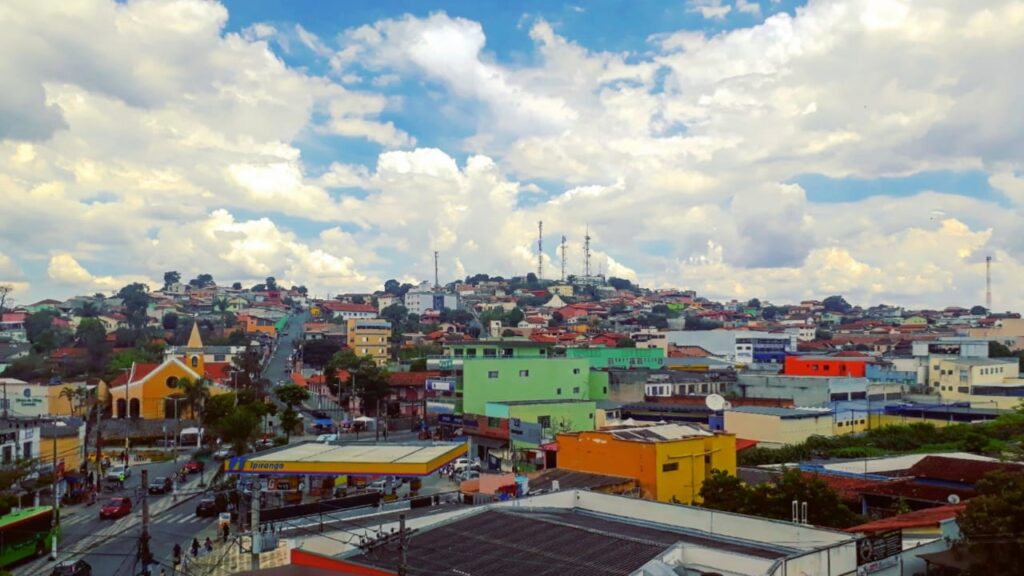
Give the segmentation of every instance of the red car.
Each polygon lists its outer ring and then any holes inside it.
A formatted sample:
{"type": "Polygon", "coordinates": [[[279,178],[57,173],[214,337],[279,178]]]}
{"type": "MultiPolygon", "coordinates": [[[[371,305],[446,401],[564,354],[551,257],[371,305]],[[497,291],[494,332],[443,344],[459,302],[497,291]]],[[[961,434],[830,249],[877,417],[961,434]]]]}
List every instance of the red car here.
{"type": "Polygon", "coordinates": [[[204,462],[196,460],[193,460],[186,463],[184,467],[189,474],[193,474],[202,472],[204,468],[204,462]]]}
{"type": "Polygon", "coordinates": [[[130,498],[124,497],[113,497],[101,507],[99,515],[102,520],[108,518],[115,519],[120,518],[131,513],[132,505],[130,498]]]}

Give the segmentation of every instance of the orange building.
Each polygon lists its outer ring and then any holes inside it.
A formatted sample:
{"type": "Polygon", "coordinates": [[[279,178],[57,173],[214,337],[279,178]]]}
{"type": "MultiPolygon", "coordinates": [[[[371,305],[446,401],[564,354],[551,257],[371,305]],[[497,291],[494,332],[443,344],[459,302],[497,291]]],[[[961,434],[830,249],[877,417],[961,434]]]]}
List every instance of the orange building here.
{"type": "Polygon", "coordinates": [[[845,377],[865,377],[866,371],[866,365],[873,359],[867,356],[790,356],[785,357],[783,373],[787,375],[804,376],[845,377]]]}
{"type": "Polygon", "coordinates": [[[736,436],[729,434],[715,434],[693,426],[674,424],[578,432],[557,435],[557,460],[559,468],[578,471],[635,478],[644,499],[690,504],[700,502],[699,492],[704,480],[716,469],[736,474],[736,436]]]}

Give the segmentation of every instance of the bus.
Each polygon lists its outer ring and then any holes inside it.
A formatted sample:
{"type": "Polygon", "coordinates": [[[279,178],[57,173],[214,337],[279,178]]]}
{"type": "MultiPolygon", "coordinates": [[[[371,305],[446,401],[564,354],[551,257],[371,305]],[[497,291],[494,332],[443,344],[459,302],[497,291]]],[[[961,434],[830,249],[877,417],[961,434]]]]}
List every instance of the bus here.
{"type": "Polygon", "coordinates": [[[51,549],[53,539],[59,534],[59,529],[52,526],[53,506],[38,506],[25,508],[0,516],[0,567],[5,567],[20,560],[35,556],[41,556],[51,549]]]}

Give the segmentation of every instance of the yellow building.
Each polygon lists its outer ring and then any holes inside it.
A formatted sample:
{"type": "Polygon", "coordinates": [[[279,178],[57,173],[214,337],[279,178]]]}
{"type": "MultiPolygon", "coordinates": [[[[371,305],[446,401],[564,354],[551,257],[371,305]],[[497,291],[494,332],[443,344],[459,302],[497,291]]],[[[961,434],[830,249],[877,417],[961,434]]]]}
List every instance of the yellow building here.
{"type": "Polygon", "coordinates": [[[55,452],[58,464],[63,462],[65,472],[73,472],[78,470],[86,456],[85,431],[84,423],[77,426],[69,425],[56,426],[48,423],[40,427],[40,441],[39,460],[41,464],[50,465],[53,461],[55,452]],[[56,436],[56,443],[53,442],[56,436]]]}
{"type": "Polygon", "coordinates": [[[1020,378],[1019,364],[1017,359],[987,358],[950,358],[938,360],[938,375],[932,374],[932,390],[940,395],[943,401],[958,402],[970,402],[972,407],[1006,409],[1013,409],[1019,405],[1024,394],[1024,379],[1020,378]]]}
{"type": "Polygon", "coordinates": [[[756,441],[761,445],[780,447],[787,444],[795,444],[803,442],[809,437],[817,435],[828,437],[834,434],[834,416],[831,410],[815,410],[760,406],[737,406],[724,412],[724,429],[739,438],[756,441]]]}
{"type": "Polygon", "coordinates": [[[370,319],[362,319],[354,318],[347,321],[347,345],[359,356],[371,356],[378,366],[384,366],[388,363],[389,355],[389,343],[391,335],[391,325],[388,320],[376,318],[370,319]]]}
{"type": "Polygon", "coordinates": [[[572,285],[564,284],[557,285],[548,286],[547,290],[552,294],[565,297],[572,297],[574,292],[572,285]]]}
{"type": "Polygon", "coordinates": [[[558,453],[557,458],[558,468],[631,478],[635,479],[644,498],[665,502],[700,503],[699,490],[714,469],[736,474],[736,457],[735,436],[731,434],[715,434],[693,426],[667,424],[646,427],[637,427],[598,431],[585,431],[557,435],[558,453]]]}
{"type": "MultiPolygon", "coordinates": [[[[216,381],[223,378],[224,363],[205,363],[203,346],[198,329],[194,324],[190,339],[181,356],[169,357],[159,364],[134,364],[128,372],[118,377],[110,386],[110,392],[113,418],[119,418],[168,419],[187,416],[187,403],[180,400],[185,394],[178,383],[183,379],[216,381]]],[[[207,388],[210,396],[230,392],[230,388],[212,382],[207,388]]]]}

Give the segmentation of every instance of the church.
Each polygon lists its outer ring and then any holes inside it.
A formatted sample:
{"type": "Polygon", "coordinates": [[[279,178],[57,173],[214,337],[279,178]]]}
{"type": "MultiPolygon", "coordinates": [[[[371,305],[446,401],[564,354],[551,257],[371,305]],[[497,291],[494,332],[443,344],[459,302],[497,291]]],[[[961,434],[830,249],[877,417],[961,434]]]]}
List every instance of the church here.
{"type": "Polygon", "coordinates": [[[190,409],[180,382],[186,379],[197,381],[205,379],[209,382],[207,389],[211,396],[233,391],[227,385],[231,377],[232,365],[228,362],[207,362],[204,346],[198,328],[194,323],[187,346],[179,349],[177,354],[168,357],[161,363],[134,363],[131,369],[114,380],[109,389],[112,402],[113,418],[171,419],[191,417],[190,409]]]}

